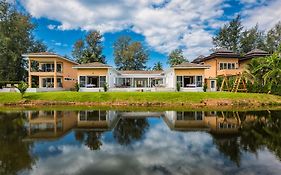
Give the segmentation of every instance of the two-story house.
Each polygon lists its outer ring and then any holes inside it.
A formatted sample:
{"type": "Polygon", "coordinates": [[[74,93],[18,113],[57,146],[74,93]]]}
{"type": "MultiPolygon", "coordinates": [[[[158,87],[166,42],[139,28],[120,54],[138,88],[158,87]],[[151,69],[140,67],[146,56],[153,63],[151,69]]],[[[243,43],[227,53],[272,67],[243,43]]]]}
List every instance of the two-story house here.
{"type": "Polygon", "coordinates": [[[73,88],[77,80],[77,70],[73,69],[72,67],[79,64],[78,63],[53,53],[45,52],[35,53],[24,54],[23,56],[28,62],[28,83],[30,92],[37,92],[48,91],[55,90],[53,91],[61,90],[65,90],[73,88]]]}

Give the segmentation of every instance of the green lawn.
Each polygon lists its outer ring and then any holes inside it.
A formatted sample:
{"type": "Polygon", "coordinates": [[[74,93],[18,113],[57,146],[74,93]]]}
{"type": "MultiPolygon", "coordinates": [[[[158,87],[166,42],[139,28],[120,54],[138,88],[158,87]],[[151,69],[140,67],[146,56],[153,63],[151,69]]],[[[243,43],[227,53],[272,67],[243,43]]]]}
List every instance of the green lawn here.
{"type": "MultiPolygon", "coordinates": [[[[28,93],[24,96],[26,100],[36,100],[53,101],[76,102],[122,102],[135,103],[154,102],[177,103],[199,103],[203,100],[216,99],[224,99],[237,101],[242,100],[254,100],[258,102],[265,103],[271,102],[272,103],[281,103],[281,97],[279,96],[264,94],[240,93],[214,92],[205,93],[203,92],[105,92],[107,93],[101,92],[45,92],[43,93],[28,93]]],[[[19,93],[0,93],[0,103],[10,103],[17,102],[21,100],[19,93]]]]}

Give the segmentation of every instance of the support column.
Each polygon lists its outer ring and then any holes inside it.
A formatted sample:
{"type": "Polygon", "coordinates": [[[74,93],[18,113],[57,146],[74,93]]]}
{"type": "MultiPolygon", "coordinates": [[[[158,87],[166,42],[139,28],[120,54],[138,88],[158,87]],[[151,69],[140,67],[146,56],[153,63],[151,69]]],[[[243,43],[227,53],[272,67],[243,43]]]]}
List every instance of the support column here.
{"type": "Polygon", "coordinates": [[[53,120],[54,123],[54,132],[56,137],[57,133],[57,111],[54,111],[54,117],[53,115],[54,119],[53,117],[54,121],[53,120]]]}
{"type": "Polygon", "coordinates": [[[54,63],[54,88],[57,88],[57,61],[55,58],[54,63]]]}
{"type": "Polygon", "coordinates": [[[31,88],[32,86],[32,82],[31,69],[31,61],[32,60],[28,59],[28,76],[29,74],[28,79],[28,87],[31,88]]]}
{"type": "Polygon", "coordinates": [[[37,87],[42,88],[42,78],[39,76],[38,80],[39,78],[39,80],[38,84],[39,82],[39,86],[37,87]]]}

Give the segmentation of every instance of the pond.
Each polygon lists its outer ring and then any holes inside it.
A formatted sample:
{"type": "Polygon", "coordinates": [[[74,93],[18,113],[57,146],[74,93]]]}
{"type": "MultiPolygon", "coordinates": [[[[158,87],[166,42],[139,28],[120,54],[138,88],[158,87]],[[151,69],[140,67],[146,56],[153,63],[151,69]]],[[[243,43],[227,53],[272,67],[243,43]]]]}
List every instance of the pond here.
{"type": "Polygon", "coordinates": [[[36,175],[65,174],[115,174],[129,175],[138,174],[146,175],[179,174],[261,174],[280,174],[281,170],[281,111],[175,111],[135,111],[91,109],[83,110],[49,110],[29,110],[16,112],[6,111],[0,112],[0,174],[32,174],[36,175]]]}

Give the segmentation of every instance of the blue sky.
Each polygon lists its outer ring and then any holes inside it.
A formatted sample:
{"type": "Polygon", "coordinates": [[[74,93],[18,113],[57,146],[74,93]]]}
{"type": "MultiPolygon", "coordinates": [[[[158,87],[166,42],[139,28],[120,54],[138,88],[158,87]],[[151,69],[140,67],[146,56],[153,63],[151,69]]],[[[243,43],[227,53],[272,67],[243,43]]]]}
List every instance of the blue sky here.
{"type": "Polygon", "coordinates": [[[208,55],[212,46],[212,37],[223,24],[234,18],[237,14],[241,14],[243,24],[247,29],[258,23],[262,30],[267,30],[280,20],[281,12],[281,0],[196,0],[127,0],[66,0],[62,1],[54,0],[18,0],[17,3],[24,10],[33,16],[33,21],[38,25],[34,33],[37,39],[43,40],[53,52],[63,55],[71,56],[71,51],[75,41],[84,37],[89,30],[98,30],[102,32],[104,39],[103,43],[105,55],[109,64],[114,66],[113,55],[113,44],[116,39],[123,35],[130,35],[134,40],[141,41],[148,50],[150,55],[148,66],[152,66],[155,62],[160,61],[166,64],[167,60],[167,56],[170,51],[177,48],[182,48],[187,59],[191,60],[200,55],[208,55]]]}

